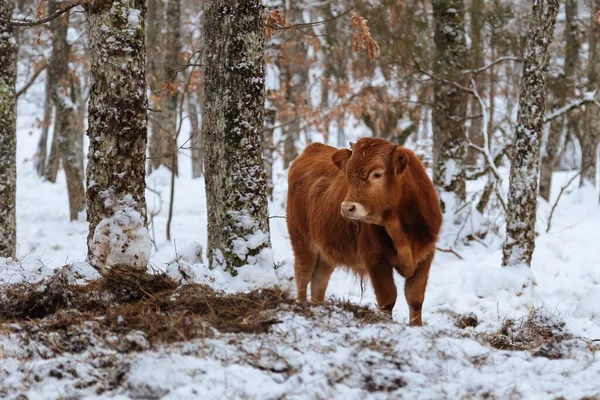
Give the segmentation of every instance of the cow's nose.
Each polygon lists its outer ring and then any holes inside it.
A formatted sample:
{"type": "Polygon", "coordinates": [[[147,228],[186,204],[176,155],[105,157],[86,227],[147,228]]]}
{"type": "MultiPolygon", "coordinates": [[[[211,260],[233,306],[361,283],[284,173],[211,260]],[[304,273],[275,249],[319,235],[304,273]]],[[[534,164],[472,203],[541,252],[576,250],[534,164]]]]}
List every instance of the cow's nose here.
{"type": "Polygon", "coordinates": [[[356,207],[355,203],[349,202],[343,202],[341,205],[342,216],[347,216],[351,215],[356,211],[356,207]]]}

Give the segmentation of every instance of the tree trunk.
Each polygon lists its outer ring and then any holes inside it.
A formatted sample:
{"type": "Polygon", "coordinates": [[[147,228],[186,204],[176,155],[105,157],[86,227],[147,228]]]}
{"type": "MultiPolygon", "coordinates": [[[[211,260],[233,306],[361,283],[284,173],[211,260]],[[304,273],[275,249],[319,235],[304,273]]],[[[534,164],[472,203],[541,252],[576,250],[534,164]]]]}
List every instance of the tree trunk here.
{"type": "MultiPolygon", "coordinates": [[[[56,92],[56,87],[60,78],[57,74],[61,69],[60,65],[65,52],[54,48],[55,40],[53,38],[53,47],[47,69],[47,83],[46,87],[48,100],[50,101],[49,110],[50,114],[47,122],[46,135],[52,118],[52,111],[55,105],[54,93],[56,92]]],[[[47,163],[44,168],[44,175],[47,180],[53,183],[56,182],[59,167],[60,159],[58,142],[59,132],[55,122],[50,151],[50,155],[47,158],[47,163]]],[[[50,22],[50,28],[54,36],[62,37],[66,38],[68,26],[61,23],[62,18],[56,18],[50,22]]],[[[58,10],[58,5],[56,0],[48,0],[48,14],[50,15],[58,10]]],[[[46,114],[44,114],[44,125],[46,125],[46,114]]],[[[55,119],[58,113],[54,111],[55,119]]]]}
{"type": "MultiPolygon", "coordinates": [[[[46,84],[45,89],[44,110],[41,135],[38,144],[38,148],[34,158],[34,165],[39,176],[45,176],[45,172],[47,159],[47,147],[49,128],[51,124],[53,107],[52,100],[52,90],[53,82],[49,77],[48,67],[46,69],[46,84]]],[[[48,5],[53,1],[49,0],[48,5]]]]}
{"type": "MultiPolygon", "coordinates": [[[[596,171],[597,149],[600,136],[600,108],[594,104],[589,104],[586,108],[584,116],[585,131],[581,133],[582,138],[581,143],[582,158],[581,165],[582,172],[580,176],[580,185],[582,186],[587,182],[594,185],[596,178],[596,171]]],[[[591,34],[589,40],[589,64],[587,78],[587,91],[598,90],[600,70],[600,31],[600,24],[597,16],[600,11],[600,0],[591,0],[591,34]]],[[[600,99],[600,95],[597,94],[597,98],[600,99]]]]}
{"type": "Polygon", "coordinates": [[[223,268],[235,276],[238,268],[247,265],[265,265],[271,259],[265,171],[263,153],[264,71],[264,40],[261,0],[215,0],[206,3],[203,31],[206,66],[205,73],[205,105],[202,130],[206,145],[205,173],[208,216],[208,255],[211,268],[223,268]]]}
{"type": "MultiPolygon", "coordinates": [[[[164,7],[161,0],[148,0],[147,27],[146,32],[147,54],[146,64],[149,77],[149,83],[150,89],[153,94],[152,98],[153,108],[157,109],[161,109],[161,93],[163,86],[163,82],[165,78],[163,74],[163,64],[164,56],[162,52],[162,30],[164,26],[164,7]]],[[[159,125],[159,113],[154,113],[150,121],[151,133],[149,146],[148,173],[162,165],[162,156],[166,151],[164,150],[163,139],[164,134],[159,125]]]]}
{"type": "Polygon", "coordinates": [[[465,43],[464,24],[464,17],[465,13],[463,0],[433,0],[433,7],[435,31],[434,37],[436,56],[434,71],[438,78],[434,86],[434,103],[436,107],[433,113],[433,139],[434,161],[433,174],[434,182],[441,194],[442,207],[445,212],[447,199],[456,206],[465,200],[465,177],[464,164],[466,152],[466,138],[464,121],[466,113],[466,96],[464,92],[456,88],[451,82],[464,85],[465,77],[464,71],[467,61],[467,52],[465,43]],[[448,194],[456,198],[451,201],[448,194]]]}
{"type": "MultiPolygon", "coordinates": [[[[52,21],[53,39],[53,49],[49,75],[55,79],[53,86],[52,99],[56,109],[56,114],[53,144],[57,146],[56,152],[57,164],[60,157],[66,176],[70,209],[70,220],[76,220],[78,215],[85,207],[85,196],[83,182],[83,171],[79,163],[79,153],[83,153],[82,144],[83,133],[78,123],[77,108],[77,100],[74,96],[78,90],[72,86],[75,84],[69,72],[69,59],[70,47],[67,40],[67,33],[69,25],[69,14],[66,13],[52,21]]],[[[62,2],[58,2],[56,9],[62,7],[62,2]]]]}
{"type": "Polygon", "coordinates": [[[16,257],[16,110],[16,95],[15,91],[16,77],[16,58],[17,48],[11,21],[13,16],[14,2],[10,0],[0,2],[0,222],[0,257],[16,257]]]}
{"type": "Polygon", "coordinates": [[[191,149],[192,171],[192,178],[199,178],[203,176],[204,170],[204,160],[202,138],[199,122],[200,115],[193,95],[188,95],[187,99],[189,116],[191,125],[190,144],[191,149]]]}
{"type": "Polygon", "coordinates": [[[513,145],[509,187],[506,237],[503,247],[503,266],[530,266],[535,244],[535,233],[540,147],[546,103],[546,75],[549,57],[548,45],[552,42],[554,27],[559,7],[559,0],[540,0],[534,3],[532,17],[527,37],[526,50],[523,65],[515,141],[513,145]]]}
{"type": "Polygon", "coordinates": [[[177,82],[177,70],[179,67],[179,55],[181,48],[181,42],[180,25],[181,21],[180,12],[181,0],[168,0],[167,9],[167,31],[165,45],[165,66],[164,75],[167,80],[172,86],[163,93],[162,110],[158,117],[160,121],[161,128],[164,132],[163,155],[167,155],[160,159],[162,164],[166,166],[176,174],[178,173],[177,162],[177,140],[179,88],[177,82]]]}
{"type": "Polygon", "coordinates": [[[264,116],[264,137],[265,169],[267,184],[267,192],[270,199],[273,200],[273,191],[274,187],[273,182],[273,174],[274,152],[275,148],[274,143],[274,134],[277,110],[272,108],[266,108],[264,116]]]}
{"type": "Polygon", "coordinates": [[[87,171],[87,219],[89,223],[88,246],[88,256],[91,265],[100,270],[118,265],[123,265],[145,269],[150,255],[151,243],[146,224],[145,177],[145,159],[147,136],[147,112],[144,29],[145,0],[113,0],[99,3],[85,3],[90,25],[89,38],[91,83],[88,116],[88,134],[90,142],[87,171]]]}
{"type": "MultiPolygon", "coordinates": [[[[485,20],[483,14],[485,6],[485,0],[471,0],[470,8],[469,12],[470,16],[471,58],[471,68],[474,69],[482,67],[484,62],[483,45],[483,27],[485,20]]],[[[474,144],[480,147],[484,146],[483,131],[483,117],[473,118],[482,114],[481,104],[473,95],[470,100],[470,116],[472,117],[468,131],[469,140],[474,144]]],[[[466,159],[466,164],[472,166],[476,166],[479,153],[474,149],[468,147],[466,159]]],[[[476,79],[477,89],[481,97],[484,98],[484,77],[482,73],[476,79]]]]}
{"type": "MultiPolygon", "coordinates": [[[[580,45],[578,36],[579,26],[577,18],[577,0],[566,0],[565,7],[566,20],[565,22],[566,40],[565,49],[564,74],[559,75],[554,82],[549,82],[549,90],[553,95],[554,100],[553,109],[558,109],[565,106],[568,99],[573,97],[575,86],[574,78],[579,68],[579,57],[580,45]]],[[[552,175],[555,168],[560,148],[566,131],[565,126],[569,116],[562,116],[551,122],[546,145],[542,156],[540,168],[540,195],[548,202],[551,194],[552,175]]]]}

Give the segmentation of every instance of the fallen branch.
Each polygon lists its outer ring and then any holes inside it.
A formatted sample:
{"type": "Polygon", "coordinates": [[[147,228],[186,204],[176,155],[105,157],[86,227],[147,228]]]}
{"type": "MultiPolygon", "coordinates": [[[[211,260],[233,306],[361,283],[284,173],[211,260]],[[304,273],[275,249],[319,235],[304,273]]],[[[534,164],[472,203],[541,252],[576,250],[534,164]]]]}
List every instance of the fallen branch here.
{"type": "Polygon", "coordinates": [[[445,249],[437,247],[436,246],[436,250],[439,251],[447,253],[455,254],[454,255],[461,260],[463,260],[463,257],[457,253],[457,252],[450,248],[451,249],[445,249]]]}
{"type": "Polygon", "coordinates": [[[548,218],[546,233],[548,233],[551,227],[551,223],[554,212],[563,193],[568,187],[572,183],[584,172],[592,165],[593,165],[593,162],[585,166],[567,182],[567,184],[562,187],[556,200],[551,210],[550,214],[548,218]]]}

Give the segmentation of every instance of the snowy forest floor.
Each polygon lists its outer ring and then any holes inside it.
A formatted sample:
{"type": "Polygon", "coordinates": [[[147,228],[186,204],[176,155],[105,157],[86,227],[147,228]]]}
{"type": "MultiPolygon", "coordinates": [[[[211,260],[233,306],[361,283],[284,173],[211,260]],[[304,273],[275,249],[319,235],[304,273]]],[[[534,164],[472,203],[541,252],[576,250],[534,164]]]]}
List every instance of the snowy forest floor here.
{"type": "MultiPolygon", "coordinates": [[[[19,399],[99,398],[236,399],[532,398],[565,399],[600,398],[600,258],[598,254],[600,214],[594,190],[573,184],[563,196],[555,211],[550,232],[545,234],[551,203],[539,203],[536,247],[531,272],[500,267],[503,230],[482,240],[452,245],[462,259],[450,253],[438,252],[433,264],[424,307],[424,328],[407,327],[408,307],[400,294],[391,320],[375,310],[375,297],[368,283],[363,293],[356,278],[340,269],[331,278],[325,306],[298,305],[294,301],[293,260],[284,217],[286,178],[276,164],[275,192],[271,207],[271,233],[277,270],[246,271],[239,280],[205,267],[206,215],[203,180],[189,178],[189,160],[184,151],[180,158],[180,176],[176,181],[172,242],[165,241],[170,173],[162,168],[147,178],[148,209],[155,245],[149,270],[154,275],[132,276],[130,283],[119,281],[123,290],[115,291],[110,276],[101,278],[85,261],[87,228],[84,215],[69,223],[66,186],[62,170],[56,185],[38,179],[31,160],[38,137],[34,119],[40,106],[20,99],[18,127],[18,260],[0,260],[0,398],[19,399]]],[[[554,175],[552,203],[573,172],[559,172],[554,175]]],[[[36,85],[26,99],[41,99],[36,85]]]]}

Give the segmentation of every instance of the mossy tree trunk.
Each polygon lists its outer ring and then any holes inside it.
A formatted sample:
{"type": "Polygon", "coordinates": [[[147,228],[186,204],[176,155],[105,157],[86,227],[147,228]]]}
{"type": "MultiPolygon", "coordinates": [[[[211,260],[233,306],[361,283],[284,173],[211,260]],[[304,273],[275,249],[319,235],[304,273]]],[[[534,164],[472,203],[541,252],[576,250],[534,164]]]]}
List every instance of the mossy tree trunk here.
{"type": "Polygon", "coordinates": [[[509,187],[506,238],[503,245],[503,266],[530,266],[535,244],[535,233],[538,187],[538,179],[540,155],[540,147],[546,104],[546,76],[549,59],[549,46],[552,41],[559,5],[559,0],[540,0],[534,3],[532,17],[528,33],[519,100],[515,140],[513,145],[509,187]]]}
{"type": "Polygon", "coordinates": [[[91,83],[88,116],[88,134],[90,143],[87,171],[87,218],[89,223],[88,256],[92,265],[99,269],[110,268],[113,261],[133,267],[146,268],[150,249],[147,245],[150,241],[146,226],[145,177],[145,161],[147,138],[147,106],[145,64],[144,20],[146,8],[144,0],[106,0],[86,3],[86,11],[90,25],[89,36],[91,83]],[[116,251],[123,254],[116,257],[111,246],[117,247],[116,240],[122,245],[116,251]],[[111,231],[112,226],[119,225],[120,232],[111,231]]]}
{"type": "Polygon", "coordinates": [[[211,268],[220,267],[235,275],[240,266],[266,264],[270,246],[266,182],[263,153],[264,81],[264,42],[262,9],[261,0],[215,0],[206,3],[203,28],[205,71],[205,102],[202,129],[206,144],[205,173],[208,215],[208,255],[211,268]]]}
{"type": "Polygon", "coordinates": [[[15,91],[16,77],[16,59],[17,47],[11,20],[13,15],[14,5],[13,0],[3,0],[0,4],[0,257],[16,257],[16,95],[15,91]]]}
{"type": "Polygon", "coordinates": [[[448,202],[453,203],[452,208],[461,203],[465,200],[465,173],[464,166],[467,146],[466,137],[465,121],[467,100],[465,92],[457,88],[454,83],[465,86],[465,76],[464,71],[467,67],[467,50],[465,42],[465,9],[463,0],[433,0],[435,56],[434,71],[436,75],[436,82],[434,86],[434,103],[436,107],[433,111],[433,181],[441,195],[442,205],[445,212],[448,202]]]}

